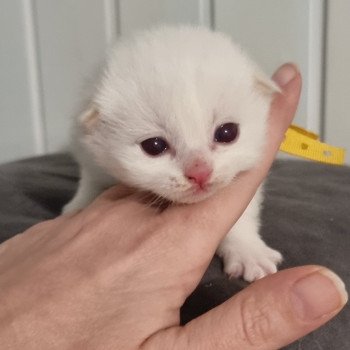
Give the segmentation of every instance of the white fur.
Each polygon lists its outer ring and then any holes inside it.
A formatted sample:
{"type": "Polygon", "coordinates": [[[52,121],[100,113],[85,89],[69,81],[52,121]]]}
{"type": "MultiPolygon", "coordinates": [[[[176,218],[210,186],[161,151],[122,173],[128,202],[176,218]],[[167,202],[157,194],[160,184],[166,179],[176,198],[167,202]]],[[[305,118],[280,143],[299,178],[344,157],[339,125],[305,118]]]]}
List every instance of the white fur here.
{"type": "MultiPolygon", "coordinates": [[[[77,122],[76,153],[82,168],[82,177],[77,194],[63,211],[69,211],[86,206],[103,189],[118,181],[139,189],[149,191],[175,202],[189,203],[201,200],[230,183],[239,172],[252,168],[260,158],[265,139],[266,120],[272,93],[276,90],[274,84],[264,76],[246,55],[224,35],[204,28],[180,27],[163,27],[144,32],[130,39],[120,41],[111,55],[104,74],[90,108],[77,122]],[[199,156],[214,168],[206,192],[194,193],[192,184],[184,174],[184,167],[199,156]],[[239,123],[239,138],[231,144],[217,144],[212,139],[217,126],[229,122],[239,123]],[[140,142],[151,137],[163,137],[169,142],[170,150],[157,157],[148,156],[140,147],[140,142]]],[[[276,265],[281,259],[281,255],[265,245],[259,236],[259,216],[261,197],[260,190],[246,211],[221,244],[217,252],[224,258],[225,270],[231,276],[242,276],[249,282],[276,271],[276,265]]]]}

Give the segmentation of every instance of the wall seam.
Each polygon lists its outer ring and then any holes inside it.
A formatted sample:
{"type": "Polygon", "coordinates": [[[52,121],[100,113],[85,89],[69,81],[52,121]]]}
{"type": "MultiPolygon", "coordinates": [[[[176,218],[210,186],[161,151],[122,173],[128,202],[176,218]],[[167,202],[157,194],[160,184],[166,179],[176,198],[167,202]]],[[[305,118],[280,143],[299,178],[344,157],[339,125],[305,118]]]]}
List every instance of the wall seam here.
{"type": "Polygon", "coordinates": [[[309,15],[308,56],[308,79],[307,98],[308,96],[307,105],[307,128],[321,134],[322,128],[322,103],[323,85],[324,81],[323,76],[324,72],[323,71],[324,66],[323,59],[323,52],[324,16],[323,12],[324,10],[324,0],[310,0],[309,15]]]}
{"type": "Polygon", "coordinates": [[[33,127],[33,134],[35,149],[35,154],[39,155],[47,152],[48,148],[45,118],[44,107],[44,102],[42,82],[41,61],[40,63],[39,51],[37,23],[35,0],[22,0],[23,7],[25,42],[26,48],[28,75],[29,81],[31,112],[33,127]]]}
{"type": "Polygon", "coordinates": [[[216,11],[215,9],[216,5],[215,0],[209,0],[210,2],[209,7],[210,5],[210,25],[211,29],[216,30],[216,11]]]}
{"type": "Polygon", "coordinates": [[[104,0],[104,4],[105,32],[106,47],[109,48],[113,45],[116,39],[118,32],[117,16],[118,2],[117,0],[104,0]]]}
{"type": "Polygon", "coordinates": [[[328,34],[329,16],[328,18],[329,12],[329,5],[328,0],[324,0],[323,17],[323,43],[322,58],[323,56],[322,69],[323,73],[322,77],[321,106],[321,115],[320,136],[323,141],[327,138],[326,131],[326,107],[327,102],[326,98],[327,94],[327,85],[328,73],[327,69],[328,53],[327,55],[328,49],[328,34]]]}

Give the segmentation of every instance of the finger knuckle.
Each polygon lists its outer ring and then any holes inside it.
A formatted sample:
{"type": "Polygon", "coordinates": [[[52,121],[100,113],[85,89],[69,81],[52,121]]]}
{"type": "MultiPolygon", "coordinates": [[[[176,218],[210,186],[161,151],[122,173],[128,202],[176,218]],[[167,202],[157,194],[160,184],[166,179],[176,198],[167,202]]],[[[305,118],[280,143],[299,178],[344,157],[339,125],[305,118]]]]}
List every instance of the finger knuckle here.
{"type": "Polygon", "coordinates": [[[241,323],[240,335],[244,343],[245,343],[252,347],[257,347],[262,345],[268,343],[271,332],[272,324],[271,325],[270,310],[268,305],[264,304],[259,301],[254,297],[249,297],[242,302],[240,306],[241,323]]]}

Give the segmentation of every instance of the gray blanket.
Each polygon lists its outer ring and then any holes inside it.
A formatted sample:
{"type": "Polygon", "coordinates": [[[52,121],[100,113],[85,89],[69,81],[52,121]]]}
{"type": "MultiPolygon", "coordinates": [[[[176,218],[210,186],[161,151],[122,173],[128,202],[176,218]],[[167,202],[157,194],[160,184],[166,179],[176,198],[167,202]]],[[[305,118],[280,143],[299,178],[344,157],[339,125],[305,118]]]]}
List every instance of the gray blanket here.
{"type": "MultiPolygon", "coordinates": [[[[308,162],[287,160],[276,162],[267,181],[266,194],[262,217],[262,235],[271,246],[281,251],[285,259],[281,268],[307,264],[320,264],[334,269],[343,279],[350,289],[350,168],[330,166],[308,162]]],[[[61,154],[29,159],[0,166],[0,242],[5,240],[38,222],[57,216],[63,206],[73,195],[77,185],[78,170],[74,161],[68,155],[61,154]]],[[[222,302],[244,287],[246,283],[240,280],[228,280],[222,272],[220,259],[215,257],[198,287],[188,299],[182,309],[182,322],[184,323],[222,302]]],[[[348,305],[343,312],[325,326],[286,348],[296,350],[350,350],[350,309],[348,305]]]]}

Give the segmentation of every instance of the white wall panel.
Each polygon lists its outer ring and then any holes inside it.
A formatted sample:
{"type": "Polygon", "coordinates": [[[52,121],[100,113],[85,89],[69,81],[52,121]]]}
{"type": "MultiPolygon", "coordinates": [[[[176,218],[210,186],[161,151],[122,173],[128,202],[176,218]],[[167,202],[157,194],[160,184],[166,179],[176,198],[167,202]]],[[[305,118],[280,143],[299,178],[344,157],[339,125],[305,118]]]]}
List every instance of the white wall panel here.
{"type": "Polygon", "coordinates": [[[21,1],[5,0],[1,0],[0,3],[0,162],[3,162],[32,155],[37,153],[32,122],[32,111],[29,74],[30,66],[28,61],[27,42],[25,22],[25,12],[21,1]]]}
{"type": "Polygon", "coordinates": [[[48,143],[47,147],[50,152],[64,149],[68,143],[71,120],[81,108],[92,87],[95,83],[98,70],[104,59],[108,39],[105,19],[106,13],[105,2],[93,0],[36,0],[39,54],[41,66],[42,86],[44,101],[44,113],[48,143]]]}
{"type": "Polygon", "coordinates": [[[210,18],[209,13],[209,1],[151,1],[77,0],[73,1],[67,0],[36,0],[39,54],[41,65],[43,100],[43,110],[46,128],[47,140],[47,148],[49,152],[63,150],[69,141],[69,130],[72,119],[79,111],[86,102],[97,79],[99,70],[105,58],[108,45],[114,41],[118,33],[126,34],[136,29],[145,27],[161,22],[208,23],[210,18]]]}
{"type": "Polygon", "coordinates": [[[325,137],[326,141],[335,145],[343,147],[347,149],[347,163],[350,164],[350,41],[349,37],[350,31],[350,0],[337,0],[335,1],[329,1],[327,35],[326,83],[325,128],[325,137]]]}
{"type": "Polygon", "coordinates": [[[345,34],[350,32],[348,17],[350,12],[349,0],[327,1],[329,8],[327,32],[326,90],[325,121],[322,120],[323,50],[324,0],[145,0],[0,0],[0,162],[42,153],[63,150],[68,143],[71,120],[84,105],[96,81],[97,72],[105,58],[107,47],[120,35],[162,23],[172,24],[185,23],[208,25],[228,33],[245,47],[254,59],[270,74],[283,62],[294,61],[300,66],[304,79],[303,95],[296,122],[317,131],[324,130],[327,142],[350,148],[350,127],[348,115],[350,99],[348,89],[350,82],[350,43],[345,34]]]}
{"type": "Polygon", "coordinates": [[[319,60],[322,49],[322,36],[323,0],[295,0],[291,1],[287,0],[215,0],[214,24],[216,29],[229,33],[239,43],[243,46],[268,74],[272,74],[279,65],[285,62],[294,62],[298,64],[302,72],[304,83],[301,101],[296,120],[298,124],[319,130],[320,110],[320,99],[322,88],[320,84],[323,63],[319,60]],[[309,62],[310,53],[317,62],[309,62]],[[313,100],[308,100],[308,93],[312,93],[313,100]],[[310,47],[310,38],[314,42],[310,47]],[[312,63],[313,72],[309,71],[312,63]]]}
{"type": "Polygon", "coordinates": [[[122,34],[128,34],[133,31],[148,28],[156,24],[176,24],[180,23],[210,25],[210,0],[146,0],[119,0],[119,10],[120,28],[122,34]]]}

